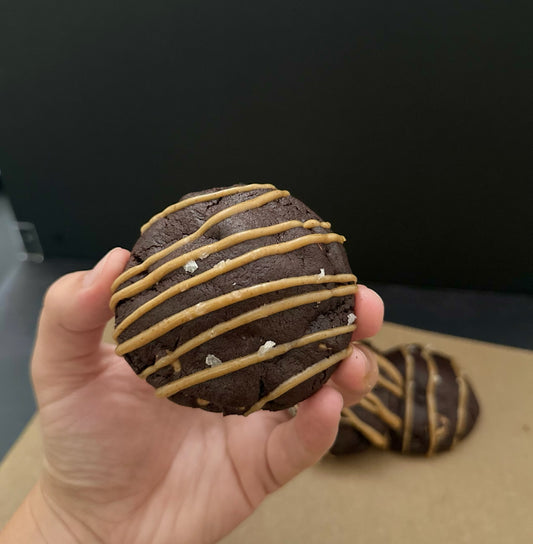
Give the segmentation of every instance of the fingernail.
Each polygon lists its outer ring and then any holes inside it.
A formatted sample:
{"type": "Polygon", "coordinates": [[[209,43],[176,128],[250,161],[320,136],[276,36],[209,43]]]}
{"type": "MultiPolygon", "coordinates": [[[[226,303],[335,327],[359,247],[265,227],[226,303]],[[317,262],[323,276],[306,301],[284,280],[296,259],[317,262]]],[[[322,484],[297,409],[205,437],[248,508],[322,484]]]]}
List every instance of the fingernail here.
{"type": "Polygon", "coordinates": [[[113,249],[106,254],[91,270],[87,271],[83,278],[82,285],[85,288],[92,286],[97,280],[104,269],[106,263],[111,253],[115,250],[113,249]]]}

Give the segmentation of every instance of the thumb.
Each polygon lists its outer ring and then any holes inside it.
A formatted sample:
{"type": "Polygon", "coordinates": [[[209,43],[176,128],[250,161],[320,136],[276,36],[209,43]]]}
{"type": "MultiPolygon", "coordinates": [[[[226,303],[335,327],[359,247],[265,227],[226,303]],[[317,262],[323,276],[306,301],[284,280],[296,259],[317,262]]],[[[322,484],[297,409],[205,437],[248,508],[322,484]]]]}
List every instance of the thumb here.
{"type": "Polygon", "coordinates": [[[32,370],[34,381],[44,377],[56,380],[79,374],[85,374],[92,370],[85,364],[98,352],[104,327],[112,314],[108,307],[111,285],[114,280],[122,271],[130,253],[122,248],[115,248],[102,258],[92,270],[72,273],[62,277],[50,286],[45,296],[37,333],[32,363],[32,370]]]}
{"type": "Polygon", "coordinates": [[[334,442],[338,429],[338,425],[343,404],[343,399],[341,394],[331,387],[325,386],[312,396],[298,405],[297,415],[291,419],[279,425],[275,429],[271,435],[267,447],[267,456],[272,475],[277,485],[282,486],[305,469],[316,463],[328,450],[334,442]]]}

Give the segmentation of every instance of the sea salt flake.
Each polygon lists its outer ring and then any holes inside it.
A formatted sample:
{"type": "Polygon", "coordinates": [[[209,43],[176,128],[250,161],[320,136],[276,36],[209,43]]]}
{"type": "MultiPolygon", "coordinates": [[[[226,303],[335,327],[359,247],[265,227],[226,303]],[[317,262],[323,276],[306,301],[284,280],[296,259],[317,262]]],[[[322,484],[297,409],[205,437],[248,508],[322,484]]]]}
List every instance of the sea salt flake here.
{"type": "Polygon", "coordinates": [[[273,348],[276,344],[276,342],[269,340],[264,343],[264,344],[260,346],[258,351],[259,355],[263,355],[264,354],[273,348]]]}
{"type": "Polygon", "coordinates": [[[325,269],[323,268],[321,268],[319,274],[318,273],[318,278],[323,278],[325,275],[325,269]]]}
{"type": "Polygon", "coordinates": [[[348,325],[349,325],[353,324],[356,320],[356,315],[354,313],[350,313],[349,315],[348,313],[347,319],[348,325]]]}
{"type": "Polygon", "coordinates": [[[205,364],[210,367],[218,366],[218,365],[222,364],[222,362],[219,358],[212,354],[208,354],[205,360],[205,364]]]}
{"type": "Polygon", "coordinates": [[[185,271],[191,274],[195,272],[198,268],[196,261],[192,260],[191,260],[187,262],[183,267],[185,271]]]}

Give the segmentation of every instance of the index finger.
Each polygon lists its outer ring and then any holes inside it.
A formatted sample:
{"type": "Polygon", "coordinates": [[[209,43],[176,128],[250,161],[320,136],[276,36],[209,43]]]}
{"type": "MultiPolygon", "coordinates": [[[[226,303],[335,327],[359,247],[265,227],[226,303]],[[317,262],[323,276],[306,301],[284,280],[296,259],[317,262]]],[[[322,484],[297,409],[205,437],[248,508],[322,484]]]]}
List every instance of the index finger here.
{"type": "Polygon", "coordinates": [[[359,340],[373,336],[379,331],[383,323],[384,311],[384,303],[380,296],[373,290],[363,285],[359,285],[355,297],[355,314],[357,318],[357,327],[353,335],[353,340],[359,340]]]}

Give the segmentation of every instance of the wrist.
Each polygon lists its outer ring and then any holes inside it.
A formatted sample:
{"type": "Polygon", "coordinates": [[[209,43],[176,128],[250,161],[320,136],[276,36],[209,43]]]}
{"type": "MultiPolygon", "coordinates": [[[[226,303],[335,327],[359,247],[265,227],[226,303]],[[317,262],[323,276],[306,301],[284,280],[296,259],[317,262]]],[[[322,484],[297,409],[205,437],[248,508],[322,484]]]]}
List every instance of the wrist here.
{"type": "Polygon", "coordinates": [[[87,528],[65,512],[60,510],[45,494],[39,481],[32,489],[19,508],[10,520],[0,535],[0,544],[23,544],[27,543],[38,544],[64,543],[69,544],[94,544],[103,542],[87,528]]]}

